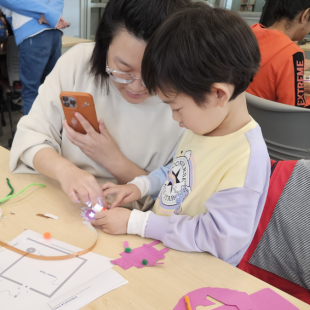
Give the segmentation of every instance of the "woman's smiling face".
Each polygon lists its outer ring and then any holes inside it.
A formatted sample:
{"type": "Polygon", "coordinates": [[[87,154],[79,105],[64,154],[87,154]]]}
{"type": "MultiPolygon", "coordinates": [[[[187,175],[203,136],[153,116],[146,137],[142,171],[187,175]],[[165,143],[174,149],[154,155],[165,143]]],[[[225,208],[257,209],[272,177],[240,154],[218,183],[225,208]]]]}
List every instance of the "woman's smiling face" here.
{"type": "Polygon", "coordinates": [[[120,92],[126,101],[133,104],[138,104],[143,102],[151,96],[143,85],[141,78],[141,67],[144,51],[146,47],[146,42],[138,39],[133,36],[124,29],[117,33],[109,47],[108,55],[107,59],[109,68],[112,70],[116,70],[128,73],[139,79],[134,80],[132,83],[124,84],[111,80],[116,87],[120,92]]]}

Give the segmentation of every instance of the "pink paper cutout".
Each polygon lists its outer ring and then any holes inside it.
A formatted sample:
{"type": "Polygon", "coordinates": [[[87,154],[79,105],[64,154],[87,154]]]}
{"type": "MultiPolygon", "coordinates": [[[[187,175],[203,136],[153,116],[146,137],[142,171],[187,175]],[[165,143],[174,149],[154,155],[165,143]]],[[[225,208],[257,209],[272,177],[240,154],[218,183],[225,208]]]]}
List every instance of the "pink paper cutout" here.
{"type": "MultiPolygon", "coordinates": [[[[190,292],[187,294],[186,294],[189,298],[192,309],[193,310],[195,310],[197,306],[207,306],[214,305],[214,303],[207,299],[206,300],[207,294],[207,289],[209,288],[202,288],[194,291],[190,292]]],[[[179,301],[178,303],[173,310],[187,310],[184,298],[186,296],[184,295],[179,301]]]]}
{"type": "Polygon", "coordinates": [[[257,306],[254,310],[298,310],[298,308],[272,290],[268,288],[267,288],[250,295],[250,297],[257,306]]]}
{"type": "MultiPolygon", "coordinates": [[[[229,305],[229,309],[234,310],[252,310],[251,308],[252,302],[247,294],[242,292],[227,289],[215,288],[211,288],[207,287],[193,291],[187,294],[190,300],[191,305],[193,310],[195,310],[197,306],[207,306],[215,303],[210,303],[210,301],[206,299],[208,295],[209,296],[227,305],[229,305]],[[204,304],[206,300],[208,304],[204,304]]],[[[186,310],[186,307],[184,299],[185,294],[179,301],[177,305],[173,310],[186,310]]]]}
{"type": "MultiPolygon", "coordinates": [[[[191,292],[187,294],[190,300],[191,305],[193,310],[195,310],[197,306],[207,306],[215,304],[205,298],[209,296],[225,304],[215,309],[217,310],[298,310],[298,308],[293,305],[285,299],[270,289],[264,289],[251,295],[241,292],[227,289],[217,288],[202,288],[191,292]]],[[[186,310],[184,295],[179,301],[173,310],[186,310]]]]}
{"type": "MultiPolygon", "coordinates": [[[[129,253],[124,252],[120,253],[121,258],[115,260],[111,260],[111,263],[119,265],[122,268],[126,270],[133,266],[137,268],[142,268],[144,267],[158,265],[164,263],[157,263],[158,260],[165,258],[164,254],[170,250],[167,247],[159,251],[152,246],[159,243],[159,241],[155,241],[149,244],[143,244],[143,246],[138,248],[132,249],[133,250],[129,253]],[[148,263],[147,265],[143,265],[142,262],[143,259],[147,259],[148,263]]],[[[124,241],[124,246],[125,248],[129,246],[128,241],[124,241]]]]}

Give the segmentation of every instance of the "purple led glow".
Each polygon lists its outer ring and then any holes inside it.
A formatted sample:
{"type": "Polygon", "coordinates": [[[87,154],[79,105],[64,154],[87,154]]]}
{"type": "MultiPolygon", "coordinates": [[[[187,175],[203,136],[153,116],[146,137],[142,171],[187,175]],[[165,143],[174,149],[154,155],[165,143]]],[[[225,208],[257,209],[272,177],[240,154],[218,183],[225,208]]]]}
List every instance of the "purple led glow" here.
{"type": "Polygon", "coordinates": [[[95,219],[95,215],[96,213],[91,209],[86,207],[82,207],[81,210],[81,215],[84,220],[89,221],[93,221],[95,219]]]}

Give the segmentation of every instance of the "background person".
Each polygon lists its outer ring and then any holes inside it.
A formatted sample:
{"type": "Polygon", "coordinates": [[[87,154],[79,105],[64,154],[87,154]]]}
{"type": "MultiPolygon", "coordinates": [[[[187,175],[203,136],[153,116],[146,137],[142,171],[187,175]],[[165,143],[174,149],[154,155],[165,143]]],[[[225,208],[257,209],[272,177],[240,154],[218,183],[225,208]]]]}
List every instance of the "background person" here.
{"type": "Polygon", "coordinates": [[[277,4],[275,8],[274,15],[275,22],[271,27],[267,28],[257,23],[251,27],[258,41],[262,58],[260,70],[254,78],[247,91],[249,93],[265,99],[299,107],[310,107],[310,98],[305,99],[305,92],[309,92],[310,88],[308,85],[306,90],[304,83],[304,70],[310,69],[310,61],[305,59],[303,50],[293,41],[301,41],[310,31],[310,0],[278,0],[277,4]]]}
{"type": "Polygon", "coordinates": [[[12,27],[19,50],[20,72],[20,78],[22,85],[22,91],[23,111],[26,116],[29,112],[33,103],[38,94],[38,88],[44,81],[46,77],[52,70],[61,55],[62,41],[62,32],[59,30],[65,28],[69,25],[61,16],[63,10],[64,0],[52,0],[47,3],[40,0],[27,0],[27,6],[24,0],[0,0],[0,8],[6,16],[12,27]]]}

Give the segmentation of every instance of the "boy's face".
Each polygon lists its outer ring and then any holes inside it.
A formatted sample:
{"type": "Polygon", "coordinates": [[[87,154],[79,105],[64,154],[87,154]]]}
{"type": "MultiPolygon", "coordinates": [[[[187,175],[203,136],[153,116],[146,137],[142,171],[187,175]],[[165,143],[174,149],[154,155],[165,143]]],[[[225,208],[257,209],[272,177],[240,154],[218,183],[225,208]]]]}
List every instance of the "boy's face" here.
{"type": "Polygon", "coordinates": [[[186,128],[199,135],[212,135],[213,132],[218,130],[228,114],[228,107],[227,103],[229,99],[228,94],[220,90],[214,89],[207,97],[203,106],[198,106],[192,98],[184,94],[174,95],[176,94],[165,95],[158,89],[157,94],[163,102],[167,103],[171,107],[173,119],[178,122],[180,127],[186,128]]]}

